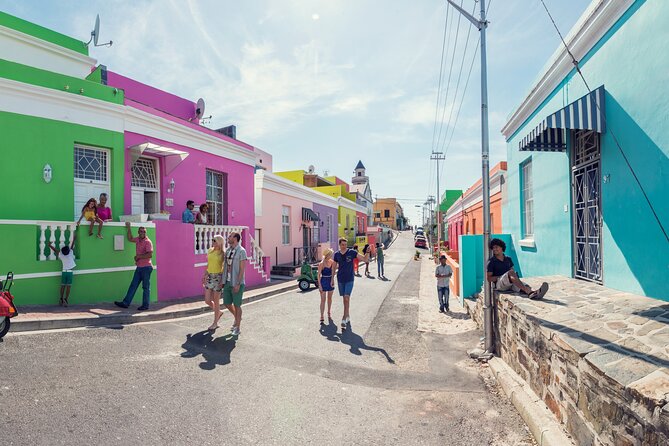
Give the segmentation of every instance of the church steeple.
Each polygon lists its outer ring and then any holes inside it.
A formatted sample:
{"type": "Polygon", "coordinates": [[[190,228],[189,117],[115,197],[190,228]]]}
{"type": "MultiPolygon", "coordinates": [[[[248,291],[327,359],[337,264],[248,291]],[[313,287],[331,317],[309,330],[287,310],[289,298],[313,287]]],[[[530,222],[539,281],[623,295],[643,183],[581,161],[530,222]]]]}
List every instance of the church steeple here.
{"type": "Polygon", "coordinates": [[[352,183],[355,184],[364,184],[368,182],[368,178],[366,175],[366,170],[361,160],[360,159],[357,165],[356,165],[354,173],[355,175],[352,179],[352,183]]]}

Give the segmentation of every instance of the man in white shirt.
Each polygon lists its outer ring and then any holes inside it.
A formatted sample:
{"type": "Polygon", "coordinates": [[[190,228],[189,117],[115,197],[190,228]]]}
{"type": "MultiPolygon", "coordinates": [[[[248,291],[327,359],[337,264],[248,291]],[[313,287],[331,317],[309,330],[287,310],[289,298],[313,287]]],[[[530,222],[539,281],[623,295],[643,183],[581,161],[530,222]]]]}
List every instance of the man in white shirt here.
{"type": "Polygon", "coordinates": [[[452,269],[447,263],[445,255],[440,255],[440,264],[436,267],[435,276],[437,279],[437,287],[440,311],[440,313],[449,312],[449,281],[452,274],[452,269]]]}

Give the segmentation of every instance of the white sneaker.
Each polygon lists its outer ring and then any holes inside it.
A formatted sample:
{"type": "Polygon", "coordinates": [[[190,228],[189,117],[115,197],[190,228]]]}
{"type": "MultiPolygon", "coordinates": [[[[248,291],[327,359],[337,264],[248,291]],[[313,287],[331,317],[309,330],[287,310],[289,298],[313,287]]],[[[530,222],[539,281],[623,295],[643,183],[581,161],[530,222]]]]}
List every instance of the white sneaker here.
{"type": "Polygon", "coordinates": [[[239,336],[240,334],[241,333],[239,328],[237,327],[233,327],[232,331],[231,329],[231,334],[234,336],[239,336]]]}

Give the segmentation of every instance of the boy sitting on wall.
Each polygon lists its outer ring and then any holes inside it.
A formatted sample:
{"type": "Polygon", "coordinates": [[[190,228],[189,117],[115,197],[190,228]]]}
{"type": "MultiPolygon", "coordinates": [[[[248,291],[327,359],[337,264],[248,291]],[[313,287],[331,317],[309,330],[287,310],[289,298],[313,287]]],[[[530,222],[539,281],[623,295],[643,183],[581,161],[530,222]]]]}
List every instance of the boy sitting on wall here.
{"type": "Polygon", "coordinates": [[[517,293],[522,291],[531,299],[537,300],[543,298],[550,286],[544,281],[539,289],[533,291],[529,285],[520,281],[517,274],[514,269],[514,264],[511,258],[504,254],[506,247],[504,241],[494,238],[489,243],[489,247],[493,253],[487,264],[486,279],[492,283],[493,290],[502,291],[512,290],[517,293]]]}

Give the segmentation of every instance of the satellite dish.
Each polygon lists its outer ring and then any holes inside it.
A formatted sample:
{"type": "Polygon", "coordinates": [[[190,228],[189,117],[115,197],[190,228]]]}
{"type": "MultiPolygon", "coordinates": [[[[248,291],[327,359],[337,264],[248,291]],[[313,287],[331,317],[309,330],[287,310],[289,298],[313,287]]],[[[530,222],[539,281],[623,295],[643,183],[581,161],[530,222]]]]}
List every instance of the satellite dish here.
{"type": "Polygon", "coordinates": [[[204,114],[205,108],[205,104],[204,100],[201,98],[197,100],[195,120],[196,119],[200,119],[204,114]]]}
{"type": "Polygon", "coordinates": [[[92,41],[95,47],[104,46],[111,46],[114,42],[110,40],[109,42],[102,44],[98,44],[99,36],[100,21],[99,14],[97,14],[95,22],[94,29],[91,33],[91,39],[86,43],[87,47],[91,42],[92,41]]]}
{"type": "Polygon", "coordinates": [[[315,167],[313,165],[309,165],[308,168],[308,172],[309,174],[313,174],[315,171],[315,167]]]}

